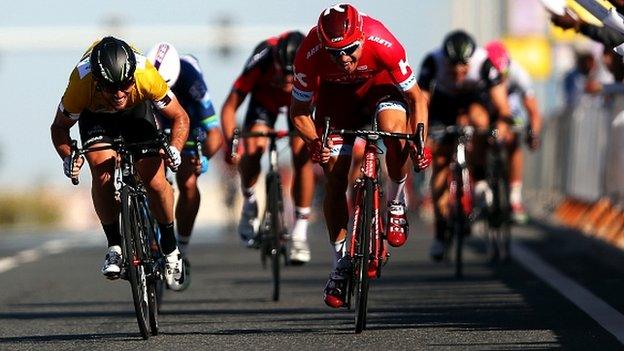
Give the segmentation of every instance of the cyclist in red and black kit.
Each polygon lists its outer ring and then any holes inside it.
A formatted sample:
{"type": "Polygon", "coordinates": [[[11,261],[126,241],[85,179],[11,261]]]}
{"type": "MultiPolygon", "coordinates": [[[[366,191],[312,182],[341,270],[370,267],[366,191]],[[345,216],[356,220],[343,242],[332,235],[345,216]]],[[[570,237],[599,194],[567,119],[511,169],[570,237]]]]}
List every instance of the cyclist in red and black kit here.
{"type": "MultiPolygon", "coordinates": [[[[504,140],[508,140],[510,133],[511,113],[507,98],[507,90],[501,75],[488,58],[486,50],[477,46],[473,37],[461,29],[448,34],[444,39],[441,47],[429,53],[425,58],[421,67],[418,82],[429,102],[429,109],[431,113],[430,125],[464,125],[469,124],[480,130],[487,130],[490,125],[490,114],[498,116],[493,123],[499,131],[499,136],[504,140]]],[[[434,202],[435,228],[435,236],[430,249],[431,258],[438,261],[443,259],[445,249],[444,244],[448,229],[447,182],[452,152],[452,141],[445,139],[432,143],[433,161],[431,184],[432,197],[434,202]]],[[[478,156],[484,154],[486,141],[482,135],[473,139],[474,147],[470,160],[474,180],[484,179],[485,175],[484,166],[485,158],[478,156]]]]}
{"type": "MultiPolygon", "coordinates": [[[[321,163],[327,179],[324,203],[324,212],[334,258],[334,266],[324,290],[324,299],[327,305],[335,308],[344,306],[347,282],[352,266],[345,254],[345,240],[347,233],[348,212],[346,194],[353,139],[331,136],[327,146],[320,139],[325,117],[330,117],[332,127],[339,128],[357,129],[371,122],[371,117],[376,117],[380,130],[392,132],[413,132],[418,121],[427,125],[427,104],[416,82],[416,78],[408,62],[403,46],[381,22],[371,17],[363,15],[351,4],[338,4],[324,10],[320,15],[317,26],[309,32],[296,56],[293,98],[290,112],[294,125],[307,144],[313,161],[321,163]],[[316,107],[314,120],[311,116],[311,107],[313,99],[316,107]]],[[[404,188],[409,166],[407,160],[410,153],[404,141],[385,141],[387,169],[391,180],[387,195],[390,202],[388,210],[389,214],[386,236],[389,243],[394,246],[401,246],[407,238],[408,229],[404,200],[404,188]]],[[[413,160],[415,168],[422,170],[430,164],[430,153],[426,150],[425,155],[413,160]]]]}
{"type": "MultiPolygon", "coordinates": [[[[261,42],[254,50],[243,71],[236,80],[222,108],[221,116],[223,132],[227,146],[230,146],[236,123],[236,111],[249,93],[249,104],[244,123],[244,131],[264,131],[272,129],[280,112],[288,113],[292,88],[294,56],[305,35],[297,31],[289,31],[261,42]]],[[[295,205],[295,224],[291,232],[290,259],[293,263],[303,264],[310,260],[310,252],[307,240],[307,229],[314,188],[314,178],[312,164],[309,159],[308,153],[300,137],[292,137],[291,144],[294,168],[293,194],[295,205]]],[[[258,211],[255,194],[255,187],[260,171],[260,160],[267,146],[267,140],[260,138],[244,139],[244,154],[239,158],[230,159],[231,151],[226,152],[226,160],[230,163],[239,163],[244,200],[239,227],[239,234],[246,245],[253,247],[259,224],[258,211]]],[[[288,124],[292,131],[290,120],[288,124]]]]}

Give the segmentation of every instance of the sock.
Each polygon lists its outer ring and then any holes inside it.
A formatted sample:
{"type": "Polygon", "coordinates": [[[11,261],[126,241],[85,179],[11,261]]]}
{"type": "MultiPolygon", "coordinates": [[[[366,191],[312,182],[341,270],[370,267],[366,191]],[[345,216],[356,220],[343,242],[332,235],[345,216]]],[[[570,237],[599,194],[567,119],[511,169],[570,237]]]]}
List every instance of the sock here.
{"type": "Polygon", "coordinates": [[[296,220],[291,235],[293,240],[298,241],[307,241],[307,230],[309,219],[309,215],[311,211],[311,207],[295,207],[295,218],[296,220]]]}
{"type": "Polygon", "coordinates": [[[160,243],[163,254],[167,255],[171,253],[175,250],[177,246],[176,244],[176,240],[174,232],[174,222],[164,224],[162,223],[158,223],[161,235],[160,243]]]}
{"type": "Polygon", "coordinates": [[[337,265],[338,260],[344,256],[345,255],[346,247],[346,239],[342,239],[344,240],[335,243],[331,243],[332,252],[334,253],[332,256],[332,265],[333,269],[335,269],[337,265]]]}
{"type": "Polygon", "coordinates": [[[522,202],[522,182],[520,181],[515,181],[510,184],[510,203],[513,204],[521,204],[522,202]]]}
{"type": "Polygon", "coordinates": [[[121,237],[120,232],[119,219],[118,218],[115,222],[108,224],[102,224],[103,229],[107,238],[108,246],[108,247],[115,246],[120,246],[121,244],[121,237]]]}
{"type": "Polygon", "coordinates": [[[404,191],[407,175],[405,175],[401,180],[397,181],[392,179],[389,183],[388,190],[388,197],[389,201],[394,202],[405,203],[405,191],[404,191]]]}

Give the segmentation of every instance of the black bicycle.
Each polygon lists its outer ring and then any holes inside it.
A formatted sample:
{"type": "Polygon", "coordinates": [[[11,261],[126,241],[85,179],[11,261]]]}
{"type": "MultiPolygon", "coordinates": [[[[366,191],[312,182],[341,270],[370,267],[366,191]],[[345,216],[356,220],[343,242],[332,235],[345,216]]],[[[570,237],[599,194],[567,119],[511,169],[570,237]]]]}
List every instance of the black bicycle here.
{"type": "Polygon", "coordinates": [[[455,254],[455,277],[459,279],[463,278],[463,249],[465,237],[469,235],[470,231],[473,197],[471,179],[467,159],[467,147],[473,137],[474,129],[472,126],[460,126],[453,125],[442,127],[432,127],[429,134],[432,139],[441,141],[442,143],[449,142],[453,142],[453,151],[450,166],[450,173],[447,182],[449,194],[448,208],[450,216],[448,224],[448,228],[444,243],[445,249],[443,258],[448,259],[450,249],[454,244],[455,254]]]}
{"type": "Polygon", "coordinates": [[[267,261],[270,261],[273,283],[273,292],[272,297],[273,301],[278,301],[280,296],[280,258],[283,258],[285,265],[289,265],[288,250],[288,244],[289,240],[286,229],[284,219],[284,207],[281,180],[278,168],[278,153],[276,143],[279,139],[291,136],[289,131],[241,131],[236,129],[233,136],[231,148],[232,152],[232,158],[236,156],[239,140],[241,138],[269,138],[269,161],[270,167],[266,176],[266,204],[264,212],[258,232],[254,240],[254,246],[260,249],[261,260],[263,267],[267,267],[267,261]]]}
{"type": "Polygon", "coordinates": [[[378,145],[379,138],[404,140],[415,143],[418,155],[422,156],[424,147],[424,125],[419,122],[416,134],[409,134],[378,131],[377,126],[377,120],[373,119],[371,130],[358,130],[330,129],[330,119],[326,118],[322,141],[326,145],[329,135],[345,135],[363,137],[366,141],[365,152],[360,176],[355,183],[355,195],[352,219],[352,228],[346,240],[348,244],[347,255],[354,268],[348,282],[346,308],[351,309],[351,299],[355,297],[355,332],[360,333],[366,328],[368,291],[371,279],[378,279],[381,275],[381,269],[389,257],[385,244],[384,235],[384,221],[381,214],[382,192],[382,186],[380,176],[380,163],[379,156],[382,152],[378,145]]]}
{"type": "Polygon", "coordinates": [[[510,192],[509,177],[509,165],[506,145],[498,138],[498,130],[492,130],[488,139],[488,147],[486,153],[486,178],[491,194],[491,203],[487,203],[486,210],[487,228],[488,256],[491,262],[496,262],[500,260],[506,261],[510,259],[511,223],[511,206],[509,196],[510,192]]]}
{"type": "MultiPolygon", "coordinates": [[[[146,340],[150,335],[158,335],[159,329],[158,315],[160,300],[159,291],[164,283],[165,258],[160,249],[158,226],[149,209],[146,191],[135,170],[133,156],[128,148],[147,147],[158,147],[168,152],[168,144],[165,135],[159,135],[158,141],[134,143],[125,143],[123,138],[116,138],[111,145],[84,149],[79,149],[75,140],[72,141],[72,157],[74,161],[83,154],[104,150],[115,150],[118,155],[114,175],[115,195],[121,206],[120,218],[123,256],[121,278],[129,280],[131,287],[135,310],[141,336],[146,340]]],[[[72,178],[72,183],[76,186],[79,182],[78,178],[72,178]]]]}

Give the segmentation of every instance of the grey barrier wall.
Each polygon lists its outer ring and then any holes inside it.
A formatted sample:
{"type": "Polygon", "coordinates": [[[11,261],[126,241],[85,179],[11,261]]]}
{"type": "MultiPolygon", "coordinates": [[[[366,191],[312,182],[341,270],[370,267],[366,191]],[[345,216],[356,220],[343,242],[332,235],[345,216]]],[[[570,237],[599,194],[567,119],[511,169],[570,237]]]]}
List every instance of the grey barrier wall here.
{"type": "MultiPolygon", "coordinates": [[[[615,202],[621,202],[624,188],[624,94],[612,93],[613,94],[593,95],[585,94],[580,96],[575,104],[545,118],[542,136],[542,148],[534,153],[526,152],[525,173],[525,191],[528,199],[553,204],[563,197],[570,197],[590,202],[606,197],[615,202]]],[[[605,88],[605,91],[619,90],[605,88]]]]}

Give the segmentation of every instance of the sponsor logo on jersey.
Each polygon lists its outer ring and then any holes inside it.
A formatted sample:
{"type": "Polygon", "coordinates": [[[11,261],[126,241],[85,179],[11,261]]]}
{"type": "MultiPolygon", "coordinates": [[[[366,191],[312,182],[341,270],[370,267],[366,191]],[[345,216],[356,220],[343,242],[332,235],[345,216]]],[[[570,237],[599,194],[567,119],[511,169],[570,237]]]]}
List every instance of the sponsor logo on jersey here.
{"type": "Polygon", "coordinates": [[[83,79],[87,74],[91,72],[91,67],[89,57],[86,57],[86,58],[79,62],[76,68],[77,68],[80,79],[83,79]]]}
{"type": "Polygon", "coordinates": [[[315,54],[320,50],[321,46],[321,44],[319,44],[309,50],[306,54],[306,59],[308,59],[308,60],[315,54]]]}
{"type": "Polygon", "coordinates": [[[407,60],[408,59],[401,59],[398,64],[402,74],[405,75],[408,73],[409,63],[407,60]]]}
{"type": "Polygon", "coordinates": [[[378,43],[388,48],[392,47],[393,44],[390,42],[384,39],[377,36],[372,35],[368,37],[368,40],[378,43]]]}
{"type": "Polygon", "coordinates": [[[293,87],[292,92],[292,96],[297,100],[305,102],[310,101],[312,98],[313,93],[311,92],[307,92],[300,90],[295,87],[293,87]]]}
{"type": "Polygon", "coordinates": [[[300,83],[303,87],[307,87],[308,85],[305,81],[304,79],[306,78],[306,74],[302,73],[295,72],[294,77],[295,80],[300,83]]]}

